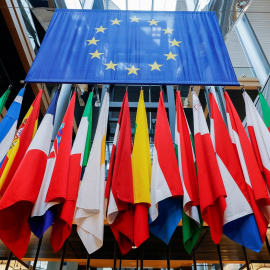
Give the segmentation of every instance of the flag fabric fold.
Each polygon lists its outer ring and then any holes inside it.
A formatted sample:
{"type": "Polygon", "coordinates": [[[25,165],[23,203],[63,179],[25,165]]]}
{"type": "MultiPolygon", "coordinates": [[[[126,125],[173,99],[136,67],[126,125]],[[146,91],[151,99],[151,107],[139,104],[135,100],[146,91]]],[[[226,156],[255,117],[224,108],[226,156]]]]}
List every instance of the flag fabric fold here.
{"type": "Polygon", "coordinates": [[[157,113],[155,132],[154,145],[153,161],[151,181],[151,206],[149,210],[149,230],[155,235],[168,245],[175,230],[182,217],[182,202],[183,190],[179,171],[170,129],[164,104],[163,97],[163,93],[161,90],[160,95],[157,113]]]}
{"type": "Polygon", "coordinates": [[[186,118],[182,105],[181,100],[180,91],[176,91],[176,112],[175,135],[175,147],[182,184],[184,193],[183,200],[183,215],[182,222],[183,240],[184,246],[188,253],[191,253],[199,237],[202,230],[202,221],[199,207],[199,200],[197,179],[195,167],[195,154],[193,150],[193,140],[186,118]]]}
{"type": "Polygon", "coordinates": [[[5,116],[0,123],[0,172],[3,170],[2,165],[4,164],[2,164],[7,153],[14,138],[14,136],[16,132],[17,124],[21,108],[23,97],[26,88],[22,88],[19,92],[18,94],[9,108],[5,116]]]}
{"type": "Polygon", "coordinates": [[[147,118],[146,111],[144,103],[144,93],[141,89],[136,116],[135,129],[134,142],[132,154],[132,168],[133,178],[134,200],[134,243],[137,248],[145,241],[149,238],[148,213],[148,209],[151,203],[150,193],[151,177],[151,162],[150,147],[148,129],[147,118]]]}
{"type": "Polygon", "coordinates": [[[9,88],[8,88],[2,96],[1,95],[0,102],[0,114],[1,114],[7,100],[11,91],[9,88]]]}
{"type": "Polygon", "coordinates": [[[224,213],[226,208],[226,193],[219,168],[211,139],[201,104],[195,92],[192,92],[193,96],[193,108],[195,149],[197,166],[198,181],[200,202],[202,217],[205,222],[209,225],[212,239],[217,245],[222,237],[224,213]]]}
{"type": "MultiPolygon", "coordinates": [[[[246,117],[249,136],[259,167],[266,181],[267,188],[269,196],[270,186],[270,143],[269,145],[270,139],[270,133],[258,112],[254,104],[248,94],[244,90],[243,95],[246,111],[246,117]]],[[[270,223],[270,197],[268,196],[269,203],[263,206],[263,211],[269,223],[270,223]]]]}
{"type": "Polygon", "coordinates": [[[227,206],[225,210],[223,224],[223,233],[234,241],[257,252],[259,252],[262,246],[262,242],[260,236],[258,228],[251,205],[250,200],[240,162],[232,144],[229,133],[226,126],[219,109],[214,95],[210,92],[209,96],[211,112],[211,136],[216,155],[217,160],[224,185],[227,194],[226,201],[227,206]]]}
{"type": "Polygon", "coordinates": [[[99,117],[95,135],[90,154],[81,185],[79,191],[79,193],[76,205],[77,206],[74,218],[74,221],[77,225],[77,231],[88,253],[91,254],[103,246],[104,222],[105,179],[105,144],[106,140],[109,105],[109,93],[107,92],[104,97],[99,117]]]}
{"type": "Polygon", "coordinates": [[[268,130],[270,131],[270,109],[262,93],[260,91],[259,93],[259,97],[261,105],[263,117],[263,119],[268,130]]]}
{"type": "Polygon", "coordinates": [[[107,220],[114,235],[118,243],[120,251],[123,255],[129,252],[133,246],[134,236],[134,215],[133,211],[134,197],[133,184],[132,167],[131,156],[132,152],[131,131],[130,117],[128,101],[128,92],[126,91],[119,116],[113,143],[109,169],[105,191],[107,220]]]}
{"type": "Polygon", "coordinates": [[[32,232],[39,238],[43,235],[46,230],[52,225],[56,217],[61,211],[62,206],[65,196],[66,198],[67,183],[69,167],[69,160],[70,156],[72,139],[73,121],[74,108],[75,106],[76,93],[74,92],[71,99],[62,123],[54,141],[49,155],[48,155],[45,173],[42,182],[37,199],[33,208],[29,222],[32,232]]]}
{"type": "Polygon", "coordinates": [[[11,181],[32,140],[36,132],[38,123],[39,112],[41,99],[44,90],[40,90],[39,94],[36,97],[34,101],[30,107],[21,124],[13,140],[10,148],[8,152],[3,161],[0,171],[0,191],[1,195],[3,195],[11,181]]]}
{"type": "MultiPolygon", "coordinates": [[[[12,180],[0,202],[0,237],[7,247],[13,252],[16,257],[21,258],[23,257],[27,249],[31,234],[31,231],[28,222],[33,206],[37,198],[39,190],[45,170],[47,158],[51,142],[51,138],[53,129],[54,118],[58,96],[58,91],[54,97],[31,143],[14,176],[12,180]]],[[[37,102],[34,106],[38,106],[37,102]]],[[[29,124],[31,120],[29,116],[29,124]]]]}
{"type": "Polygon", "coordinates": [[[224,92],[224,96],[226,104],[226,112],[229,132],[232,143],[240,161],[246,184],[248,193],[250,198],[254,198],[250,202],[254,213],[257,224],[260,234],[262,242],[264,242],[266,234],[268,222],[264,215],[260,210],[268,206],[269,198],[268,191],[264,180],[262,176],[251,144],[245,130],[239,117],[227,92],[224,92]]]}

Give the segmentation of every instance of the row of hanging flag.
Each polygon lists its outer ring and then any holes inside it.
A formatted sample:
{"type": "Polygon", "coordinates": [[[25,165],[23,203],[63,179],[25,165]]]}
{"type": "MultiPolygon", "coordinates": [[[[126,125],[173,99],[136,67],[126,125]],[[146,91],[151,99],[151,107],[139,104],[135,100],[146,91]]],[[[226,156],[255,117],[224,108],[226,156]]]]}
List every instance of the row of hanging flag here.
{"type": "Polygon", "coordinates": [[[225,92],[227,127],[222,117],[214,93],[209,94],[211,114],[210,134],[199,98],[193,93],[194,140],[189,128],[181,102],[180,92],[176,90],[176,108],[175,145],[173,142],[161,91],[157,113],[154,143],[153,164],[151,160],[147,120],[143,94],[141,90],[136,117],[134,141],[132,143],[130,117],[127,91],[124,97],[114,138],[107,180],[105,182],[105,146],[109,107],[109,93],[106,93],[101,107],[93,143],[90,150],[92,119],[92,101],[93,93],[90,93],[75,139],[72,146],[72,127],[76,95],[74,91],[61,126],[52,145],[51,140],[59,91],[56,92],[46,113],[38,128],[38,117],[43,89],[38,94],[17,131],[16,127],[24,92],[23,88],[11,105],[6,115],[0,123],[0,192],[2,197],[0,201],[0,238],[16,257],[21,258],[25,255],[32,231],[39,238],[52,226],[50,241],[55,252],[60,249],[70,234],[73,221],[77,226],[77,232],[90,255],[103,246],[104,222],[105,217],[117,241],[122,254],[128,253],[134,245],[138,247],[149,238],[149,230],[168,245],[177,226],[182,218],[183,240],[185,248],[190,254],[201,234],[203,219],[209,226],[213,241],[218,244],[223,233],[232,240],[259,253],[265,239],[268,225],[270,221],[270,135],[269,131],[270,109],[260,92],[264,123],[247,93],[243,93],[249,137],[227,93],[225,92]],[[80,184],[82,166],[86,167],[80,184]]]}

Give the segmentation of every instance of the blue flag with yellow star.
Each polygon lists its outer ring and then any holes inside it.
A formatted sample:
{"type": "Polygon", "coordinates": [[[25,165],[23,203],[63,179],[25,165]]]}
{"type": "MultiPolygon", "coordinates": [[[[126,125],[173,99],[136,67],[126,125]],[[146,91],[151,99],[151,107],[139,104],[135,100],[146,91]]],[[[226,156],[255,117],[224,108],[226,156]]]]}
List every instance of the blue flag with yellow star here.
{"type": "Polygon", "coordinates": [[[142,11],[92,10],[78,10],[56,9],[39,51],[25,80],[27,82],[83,83],[93,83],[156,84],[220,85],[239,85],[237,80],[214,12],[164,12],[142,11]]]}

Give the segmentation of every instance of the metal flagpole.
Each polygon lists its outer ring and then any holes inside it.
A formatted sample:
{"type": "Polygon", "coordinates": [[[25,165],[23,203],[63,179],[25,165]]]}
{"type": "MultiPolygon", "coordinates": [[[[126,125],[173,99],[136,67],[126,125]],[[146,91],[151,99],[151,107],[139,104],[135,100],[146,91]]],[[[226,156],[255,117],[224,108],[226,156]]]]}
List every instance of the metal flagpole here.
{"type": "Polygon", "coordinates": [[[113,270],[116,270],[116,266],[117,256],[117,244],[115,239],[114,248],[114,261],[113,270]]]}
{"type": "Polygon", "coordinates": [[[122,266],[122,254],[120,253],[119,267],[119,270],[121,270],[122,266]]]}
{"type": "Polygon", "coordinates": [[[139,251],[137,247],[137,252],[136,265],[136,270],[138,270],[139,258],[139,251]]]}
{"type": "Polygon", "coordinates": [[[141,250],[140,266],[140,269],[142,270],[143,268],[143,259],[144,255],[143,250],[143,245],[142,243],[140,248],[141,250]]]}
{"type": "Polygon", "coordinates": [[[192,251],[193,255],[193,258],[194,270],[197,270],[197,266],[196,261],[195,252],[194,247],[192,251]]]}
{"type": "Polygon", "coordinates": [[[223,266],[221,254],[220,249],[220,245],[219,244],[215,245],[217,246],[218,256],[219,257],[220,269],[223,270],[223,266]]]}
{"type": "Polygon", "coordinates": [[[167,248],[167,269],[170,270],[170,245],[168,245],[167,248]]]}
{"type": "Polygon", "coordinates": [[[246,249],[243,245],[242,247],[243,251],[246,263],[247,270],[250,270],[249,265],[248,259],[247,256],[246,249]]]}
{"type": "Polygon", "coordinates": [[[89,270],[90,268],[90,255],[87,251],[87,259],[86,270],[89,270]]]}
{"type": "Polygon", "coordinates": [[[10,251],[8,259],[5,270],[8,270],[10,263],[11,260],[13,255],[11,251],[10,251]]]}
{"type": "Polygon", "coordinates": [[[38,242],[38,245],[36,253],[34,262],[33,266],[33,270],[37,269],[36,268],[37,263],[39,255],[39,253],[42,241],[43,235],[42,235],[38,242]]]}
{"type": "Polygon", "coordinates": [[[266,236],[265,240],[267,248],[269,254],[270,256],[270,247],[267,235],[266,236]]]}
{"type": "Polygon", "coordinates": [[[65,253],[66,249],[66,245],[67,241],[65,241],[63,247],[62,256],[61,257],[61,261],[60,265],[59,270],[62,270],[64,262],[65,253]]]}

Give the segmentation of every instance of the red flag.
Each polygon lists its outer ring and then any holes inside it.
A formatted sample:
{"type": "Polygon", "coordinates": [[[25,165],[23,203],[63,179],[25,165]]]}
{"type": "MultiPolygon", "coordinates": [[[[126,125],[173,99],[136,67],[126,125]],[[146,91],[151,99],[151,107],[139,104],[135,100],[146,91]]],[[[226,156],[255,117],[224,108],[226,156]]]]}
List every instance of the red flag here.
{"type": "Polygon", "coordinates": [[[225,202],[226,192],[219,169],[209,132],[200,102],[196,94],[193,91],[193,106],[195,150],[196,156],[198,179],[200,203],[203,220],[209,225],[212,239],[217,245],[221,239],[223,228],[223,220],[226,207],[226,200],[225,202]]]}
{"type": "Polygon", "coordinates": [[[130,117],[127,92],[126,92],[121,109],[118,121],[114,139],[106,187],[105,197],[108,201],[107,212],[107,220],[118,243],[120,250],[123,255],[129,252],[133,245],[134,233],[134,224],[133,205],[134,201],[133,184],[132,169],[131,156],[132,150],[130,117]]]}

